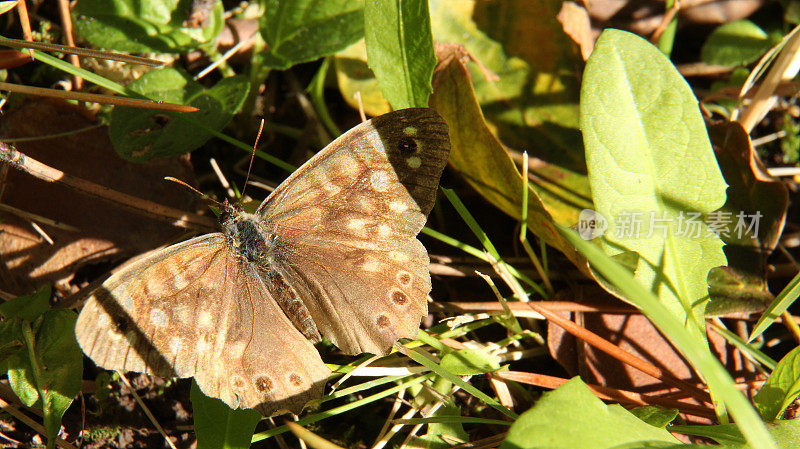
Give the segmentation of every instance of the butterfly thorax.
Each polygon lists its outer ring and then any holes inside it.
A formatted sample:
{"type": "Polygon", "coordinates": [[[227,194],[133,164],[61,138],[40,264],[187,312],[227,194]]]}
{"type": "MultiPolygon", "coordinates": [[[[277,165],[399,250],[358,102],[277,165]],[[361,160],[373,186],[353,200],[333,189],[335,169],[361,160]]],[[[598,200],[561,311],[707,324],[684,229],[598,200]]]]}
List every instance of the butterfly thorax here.
{"type": "Polygon", "coordinates": [[[286,277],[283,271],[284,267],[283,255],[287,245],[274,232],[270,232],[268,223],[257,215],[246,213],[239,207],[226,202],[220,220],[222,231],[239,262],[247,265],[256,272],[283,311],[301,333],[313,342],[321,341],[321,337],[314,323],[310,313],[295,289],[286,282],[286,277]]]}

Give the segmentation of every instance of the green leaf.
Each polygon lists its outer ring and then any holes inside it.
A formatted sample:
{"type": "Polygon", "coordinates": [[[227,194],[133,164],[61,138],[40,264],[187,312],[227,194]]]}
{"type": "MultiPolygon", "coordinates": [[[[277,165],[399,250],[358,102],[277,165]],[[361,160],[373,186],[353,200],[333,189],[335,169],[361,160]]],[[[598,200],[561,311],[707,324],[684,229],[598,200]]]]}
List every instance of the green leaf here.
{"type": "Polygon", "coordinates": [[[49,285],[39,289],[38,291],[30,295],[15,298],[0,304],[0,315],[7,319],[18,318],[29,321],[33,321],[46,311],[50,309],[49,301],[51,294],[51,290],[49,285]]]}
{"type": "Polygon", "coordinates": [[[427,0],[393,0],[389,1],[367,0],[364,12],[366,46],[369,66],[376,75],[385,97],[395,109],[415,107],[427,107],[429,97],[432,91],[431,79],[436,60],[434,53],[430,19],[427,0]]]}
{"type": "Polygon", "coordinates": [[[635,277],[645,287],[656,293],[665,306],[700,338],[705,336],[704,310],[708,295],[707,275],[712,268],[726,264],[722,241],[701,218],[724,205],[726,186],[714,156],[696,100],[689,86],[665,56],[648,42],[630,33],[607,29],[600,37],[587,64],[581,94],[581,121],[592,195],[596,209],[609,223],[603,247],[610,256],[625,251],[636,251],[641,256],[635,277]],[[689,219],[698,213],[700,218],[689,219]]]}
{"type": "Polygon", "coordinates": [[[768,422],[775,421],[783,412],[800,394],[800,345],[783,357],[753,399],[756,406],[764,420],[768,422]]]}
{"type": "Polygon", "coordinates": [[[356,42],[364,36],[363,1],[357,0],[326,0],[322,2],[315,0],[264,0],[264,13],[259,21],[261,34],[268,47],[268,51],[263,61],[266,66],[278,69],[286,69],[293,65],[318,59],[335,53],[356,42]]]}
{"type": "Polygon", "coordinates": [[[189,114],[185,118],[175,113],[134,108],[116,107],[111,114],[110,136],[115,149],[120,156],[126,159],[138,162],[190,152],[204,143],[212,137],[211,133],[198,128],[194,121],[219,132],[228,123],[243,104],[249,89],[249,84],[245,78],[237,76],[223,79],[212,88],[204,89],[202,85],[193,81],[185,74],[177,70],[169,68],[147,73],[129,85],[131,89],[153,100],[196,106],[200,110],[189,114]]]}
{"type": "Polygon", "coordinates": [[[701,50],[701,60],[708,64],[732,66],[746,65],[758,59],[771,47],[768,34],[750,20],[739,20],[723,24],[716,28],[708,37],[701,50]]]}
{"type": "Polygon", "coordinates": [[[82,381],[83,355],[73,335],[77,316],[72,310],[60,309],[48,311],[32,325],[27,321],[22,323],[23,337],[28,350],[20,351],[9,360],[8,378],[11,388],[27,406],[36,406],[42,409],[44,425],[48,436],[48,447],[53,447],[60,427],[63,414],[81,389],[82,381]]]}
{"type": "Polygon", "coordinates": [[[459,376],[464,375],[474,375],[483,374],[496,371],[500,369],[499,358],[488,353],[488,351],[475,349],[462,349],[445,354],[441,360],[441,366],[448,371],[459,376]]]}
{"type": "Polygon", "coordinates": [[[73,9],[73,17],[76,28],[81,37],[96,47],[134,53],[181,53],[192,50],[216,37],[224,26],[222,2],[217,2],[204,28],[183,28],[183,23],[188,17],[192,0],[80,0],[73,9]]]}
{"type": "Polygon", "coordinates": [[[241,409],[233,410],[220,400],[206,396],[202,393],[193,379],[190,394],[194,418],[194,426],[196,434],[198,449],[232,448],[249,448],[256,425],[262,417],[260,413],[252,409],[241,409]]]}
{"type": "Polygon", "coordinates": [[[678,440],[665,430],[650,425],[642,421],[619,405],[606,405],[591,392],[579,378],[574,378],[555,390],[544,393],[531,409],[523,413],[511,427],[500,449],[543,448],[568,448],[599,449],[621,447],[642,447],[663,448],[678,444],[678,440]]]}
{"type": "Polygon", "coordinates": [[[633,414],[643,421],[655,427],[663,428],[675,419],[679,413],[679,409],[669,409],[658,406],[649,405],[633,408],[628,411],[633,414]]]}

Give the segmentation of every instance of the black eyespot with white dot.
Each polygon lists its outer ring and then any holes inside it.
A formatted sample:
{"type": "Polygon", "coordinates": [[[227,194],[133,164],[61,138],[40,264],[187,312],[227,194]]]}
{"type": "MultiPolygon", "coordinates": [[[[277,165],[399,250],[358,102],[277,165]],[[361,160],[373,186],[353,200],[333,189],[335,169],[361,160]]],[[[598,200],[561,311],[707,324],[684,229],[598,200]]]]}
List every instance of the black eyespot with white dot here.
{"type": "Polygon", "coordinates": [[[417,142],[411,138],[405,137],[401,138],[398,144],[398,148],[401,153],[407,155],[412,154],[416,152],[418,148],[417,142]]]}

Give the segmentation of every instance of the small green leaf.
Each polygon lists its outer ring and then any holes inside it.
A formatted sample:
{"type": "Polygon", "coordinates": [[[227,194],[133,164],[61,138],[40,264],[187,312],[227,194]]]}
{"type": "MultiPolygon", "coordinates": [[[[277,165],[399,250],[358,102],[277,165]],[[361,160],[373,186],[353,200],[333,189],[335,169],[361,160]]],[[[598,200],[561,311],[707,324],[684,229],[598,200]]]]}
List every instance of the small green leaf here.
{"type": "Polygon", "coordinates": [[[679,413],[679,409],[669,409],[658,406],[648,405],[630,409],[629,411],[643,421],[655,427],[663,428],[675,419],[679,413]]]}
{"type": "Polygon", "coordinates": [[[642,421],[619,405],[606,405],[591,392],[579,378],[574,378],[555,390],[543,394],[533,407],[521,415],[511,427],[500,449],[543,448],[571,448],[594,449],[633,447],[663,448],[678,444],[678,440],[665,430],[650,425],[642,421]]]}
{"type": "Polygon", "coordinates": [[[768,35],[760,27],[748,20],[740,20],[726,23],[716,28],[708,37],[701,50],[701,60],[708,64],[731,66],[747,65],[761,57],[770,46],[768,35]]]}
{"type": "Polygon", "coordinates": [[[74,336],[74,329],[77,316],[72,310],[60,309],[46,312],[35,323],[23,322],[22,327],[28,350],[19,351],[9,361],[8,375],[10,386],[26,405],[42,408],[44,425],[48,435],[48,447],[53,447],[64,413],[80,390],[82,383],[83,356],[74,336]]]}
{"type": "Polygon", "coordinates": [[[452,373],[458,375],[472,375],[483,374],[496,371],[500,369],[499,358],[488,353],[487,351],[474,349],[463,349],[445,354],[442,358],[441,362],[441,366],[452,373]]]}
{"type": "Polygon", "coordinates": [[[795,348],[783,357],[753,399],[756,406],[763,418],[767,422],[775,421],[783,412],[800,394],[800,346],[795,348]]]}
{"type": "Polygon", "coordinates": [[[50,286],[44,286],[36,292],[30,295],[18,297],[0,304],[0,315],[7,319],[18,318],[29,321],[33,321],[50,308],[49,302],[51,291],[50,286]]]}
{"type": "Polygon", "coordinates": [[[299,63],[312,61],[335,53],[356,42],[364,36],[363,1],[355,0],[326,0],[322,2],[315,0],[264,0],[264,12],[259,22],[261,34],[268,47],[268,52],[263,61],[266,66],[278,69],[284,69],[299,63]]]}
{"type": "Polygon", "coordinates": [[[581,121],[592,195],[596,209],[609,223],[603,247],[609,256],[627,250],[641,255],[635,276],[640,283],[655,293],[668,309],[701,339],[705,337],[704,310],[708,295],[707,275],[712,268],[726,264],[723,243],[703,218],[724,205],[726,187],[713,153],[697,102],[689,86],[669,61],[658,49],[634,34],[616,30],[606,30],[600,37],[587,64],[581,94],[581,121]]]}
{"type": "Polygon", "coordinates": [[[134,53],[182,53],[196,48],[201,44],[211,41],[218,35],[224,25],[222,2],[217,2],[204,28],[193,28],[183,27],[183,23],[188,17],[191,7],[191,0],[80,0],[73,9],[73,16],[76,28],[81,37],[96,47],[134,53]]]}
{"type": "Polygon", "coordinates": [[[431,78],[436,62],[427,0],[382,1],[378,0],[367,0],[364,12],[366,45],[369,65],[375,74],[385,97],[395,109],[415,107],[427,107],[431,91],[431,78]]]}
{"type": "Polygon", "coordinates": [[[256,425],[261,418],[261,414],[251,409],[242,409],[232,410],[221,400],[204,396],[193,379],[190,395],[194,418],[194,426],[196,434],[198,449],[212,449],[221,448],[230,449],[241,448],[245,449],[250,447],[251,441],[256,425]]]}
{"type": "Polygon", "coordinates": [[[213,87],[208,89],[193,81],[184,73],[171,68],[146,73],[128,86],[132,89],[153,100],[183,104],[198,107],[199,111],[185,115],[134,108],[116,107],[111,114],[110,136],[115,149],[120,156],[129,160],[140,162],[160,157],[174,156],[192,151],[212,137],[211,133],[198,127],[198,124],[218,131],[228,124],[234,115],[241,107],[249,90],[249,84],[245,78],[237,76],[223,79],[213,87]]]}

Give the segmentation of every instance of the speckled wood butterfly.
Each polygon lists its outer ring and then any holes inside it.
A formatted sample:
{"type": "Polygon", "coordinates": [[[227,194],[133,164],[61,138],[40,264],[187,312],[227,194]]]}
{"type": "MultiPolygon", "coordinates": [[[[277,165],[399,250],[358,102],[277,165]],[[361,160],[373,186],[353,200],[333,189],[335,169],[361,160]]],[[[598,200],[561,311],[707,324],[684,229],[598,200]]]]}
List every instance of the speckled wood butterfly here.
{"type": "Polygon", "coordinates": [[[349,355],[367,352],[385,355],[398,338],[415,338],[421,318],[427,314],[427,295],[431,289],[427,251],[416,237],[433,206],[439,179],[449,154],[448,128],[441,117],[431,109],[417,108],[391,112],[358,125],[327,146],[284,181],[251,215],[227,204],[220,218],[222,232],[200,236],[149,254],[110,277],[88,299],[77,320],[76,337],[83,351],[101,367],[148,373],[160,376],[194,377],[203,393],[221,399],[232,408],[255,408],[267,416],[282,410],[299,412],[307,401],[320,396],[329,372],[313,345],[324,336],[349,355]]]}

